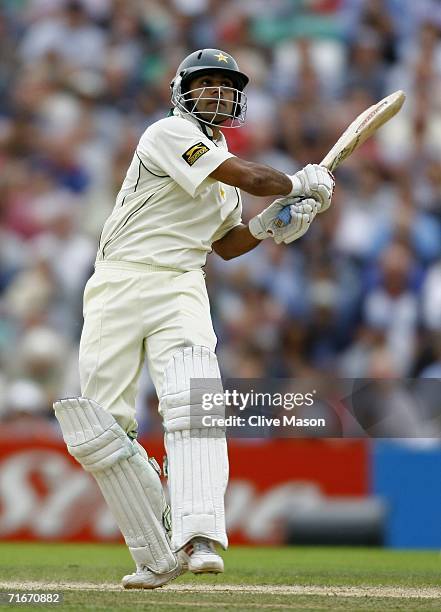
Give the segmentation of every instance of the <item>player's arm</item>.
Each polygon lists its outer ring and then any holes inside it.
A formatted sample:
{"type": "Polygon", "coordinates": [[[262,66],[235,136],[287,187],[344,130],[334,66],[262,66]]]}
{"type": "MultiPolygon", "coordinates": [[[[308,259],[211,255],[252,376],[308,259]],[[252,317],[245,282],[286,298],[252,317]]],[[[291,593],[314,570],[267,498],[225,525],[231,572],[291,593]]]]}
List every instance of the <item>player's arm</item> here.
{"type": "Polygon", "coordinates": [[[246,225],[241,224],[234,227],[221,238],[212,244],[214,251],[225,260],[229,260],[239,256],[255,248],[261,241],[253,236],[246,225]]]}
{"type": "Polygon", "coordinates": [[[221,239],[212,244],[214,249],[224,259],[234,258],[254,248],[257,242],[271,236],[279,245],[282,241],[287,244],[300,237],[305,233],[316,214],[327,209],[331,201],[334,185],[334,178],[326,168],[310,164],[292,176],[287,175],[267,166],[246,161],[236,157],[231,157],[220,164],[209,176],[216,180],[237,187],[254,195],[261,196],[279,194],[284,195],[250,220],[248,227],[240,226],[236,232],[230,231],[221,239]]]}
{"type": "Polygon", "coordinates": [[[287,175],[266,165],[249,162],[234,156],[222,162],[210,175],[210,177],[223,183],[234,186],[253,195],[261,197],[275,195],[302,197],[312,197],[321,203],[321,213],[329,207],[334,186],[334,178],[327,168],[316,164],[309,164],[293,175],[287,175]]]}
{"type": "Polygon", "coordinates": [[[256,196],[289,195],[293,189],[293,181],[289,176],[268,166],[261,164],[246,161],[237,157],[230,157],[218,166],[210,175],[210,177],[223,183],[234,186],[246,192],[256,196]]]}
{"type": "Polygon", "coordinates": [[[288,244],[304,235],[307,231],[320,208],[320,203],[312,198],[305,199],[298,203],[297,198],[288,198],[284,197],[276,200],[257,216],[251,219],[248,226],[241,224],[234,227],[221,238],[212,244],[214,251],[225,260],[237,257],[253,249],[264,239],[271,237],[278,244],[283,243],[288,244]],[[277,222],[277,215],[287,206],[289,210],[289,223],[282,225],[277,222]]]}

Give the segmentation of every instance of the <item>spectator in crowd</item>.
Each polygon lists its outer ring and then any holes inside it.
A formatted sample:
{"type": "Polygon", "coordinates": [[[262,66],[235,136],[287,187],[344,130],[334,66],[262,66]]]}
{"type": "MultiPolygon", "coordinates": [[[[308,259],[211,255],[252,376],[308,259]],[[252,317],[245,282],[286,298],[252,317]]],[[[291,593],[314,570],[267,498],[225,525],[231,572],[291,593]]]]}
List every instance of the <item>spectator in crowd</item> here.
{"type": "Polygon", "coordinates": [[[22,436],[28,439],[41,439],[45,440],[49,437],[58,436],[56,421],[51,419],[51,407],[44,392],[38,384],[29,379],[18,379],[10,382],[4,393],[2,408],[0,412],[0,431],[2,436],[8,436],[16,438],[22,436]]]}

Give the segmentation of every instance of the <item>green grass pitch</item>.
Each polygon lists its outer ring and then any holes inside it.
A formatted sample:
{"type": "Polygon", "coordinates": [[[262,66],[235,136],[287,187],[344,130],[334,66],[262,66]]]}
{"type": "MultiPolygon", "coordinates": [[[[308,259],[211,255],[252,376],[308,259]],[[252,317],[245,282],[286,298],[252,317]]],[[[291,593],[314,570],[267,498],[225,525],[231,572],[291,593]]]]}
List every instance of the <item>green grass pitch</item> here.
{"type": "Polygon", "coordinates": [[[215,576],[197,576],[187,573],[164,588],[153,591],[123,591],[119,585],[121,576],[132,571],[133,565],[126,548],[120,545],[1,543],[0,548],[0,592],[63,592],[64,604],[34,606],[3,604],[0,609],[32,609],[125,611],[150,610],[159,611],[266,610],[441,610],[441,557],[438,552],[414,551],[396,551],[360,548],[319,548],[287,547],[281,548],[231,547],[224,555],[226,570],[224,574],[215,576]]]}

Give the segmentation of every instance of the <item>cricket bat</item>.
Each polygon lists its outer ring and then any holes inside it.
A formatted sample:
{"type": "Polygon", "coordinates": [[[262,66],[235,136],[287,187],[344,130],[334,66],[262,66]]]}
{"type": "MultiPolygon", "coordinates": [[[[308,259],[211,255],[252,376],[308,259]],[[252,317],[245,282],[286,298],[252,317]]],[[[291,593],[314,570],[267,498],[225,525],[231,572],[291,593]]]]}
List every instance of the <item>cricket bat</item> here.
{"type": "MultiPolygon", "coordinates": [[[[402,90],[398,90],[368,108],[357,117],[347,128],[321,162],[320,165],[324,166],[332,172],[373,134],[383,125],[398,113],[402,106],[405,100],[405,94],[402,90]]],[[[278,221],[281,221],[282,225],[287,225],[290,220],[290,216],[289,205],[278,214],[278,221]]]]}

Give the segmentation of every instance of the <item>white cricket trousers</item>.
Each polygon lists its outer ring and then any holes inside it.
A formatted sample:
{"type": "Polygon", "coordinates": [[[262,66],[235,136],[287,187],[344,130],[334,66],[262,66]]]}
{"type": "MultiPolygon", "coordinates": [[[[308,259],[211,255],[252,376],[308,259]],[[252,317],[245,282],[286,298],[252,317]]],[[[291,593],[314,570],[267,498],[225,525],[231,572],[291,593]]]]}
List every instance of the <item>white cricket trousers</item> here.
{"type": "Polygon", "coordinates": [[[130,435],[136,435],[135,403],[140,373],[145,361],[157,392],[160,397],[164,369],[174,352],[181,346],[204,345],[214,352],[217,340],[211,321],[209,302],[202,270],[183,272],[123,261],[97,263],[94,273],[87,283],[84,294],[84,323],[80,345],[79,365],[82,396],[93,400],[110,412],[123,429],[130,435]]]}

